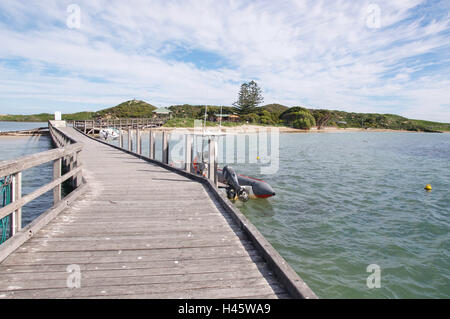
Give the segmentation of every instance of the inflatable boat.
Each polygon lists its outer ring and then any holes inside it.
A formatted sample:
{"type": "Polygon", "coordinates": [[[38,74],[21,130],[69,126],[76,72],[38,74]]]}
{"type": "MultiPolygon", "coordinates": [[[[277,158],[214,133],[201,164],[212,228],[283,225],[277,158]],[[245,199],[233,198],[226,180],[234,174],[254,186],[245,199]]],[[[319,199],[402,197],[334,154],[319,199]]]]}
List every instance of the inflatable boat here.
{"type": "Polygon", "coordinates": [[[242,200],[245,201],[252,197],[261,198],[267,198],[271,197],[275,195],[275,193],[271,186],[266,182],[262,180],[235,173],[233,169],[226,165],[223,169],[218,169],[217,173],[219,182],[226,185],[227,193],[227,197],[230,199],[235,199],[237,195],[237,197],[242,200]]]}

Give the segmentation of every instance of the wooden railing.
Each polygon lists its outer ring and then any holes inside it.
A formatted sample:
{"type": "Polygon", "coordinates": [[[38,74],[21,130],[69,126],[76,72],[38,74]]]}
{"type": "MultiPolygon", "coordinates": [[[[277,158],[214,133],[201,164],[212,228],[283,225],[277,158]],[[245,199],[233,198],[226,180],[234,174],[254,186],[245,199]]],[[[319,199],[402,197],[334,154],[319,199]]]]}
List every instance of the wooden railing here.
{"type": "MultiPolygon", "coordinates": [[[[26,156],[12,160],[4,161],[0,162],[0,177],[11,177],[12,183],[11,202],[4,207],[0,208],[0,219],[10,216],[10,223],[9,238],[7,242],[0,246],[1,248],[13,238],[22,231],[22,207],[28,203],[43,195],[49,191],[53,190],[53,201],[54,207],[60,203],[62,199],[61,187],[62,183],[70,179],[72,180],[72,185],[76,188],[82,184],[82,166],[79,157],[83,147],[82,143],[77,143],[65,136],[63,132],[49,123],[49,129],[54,142],[59,148],[26,156]],[[49,183],[22,197],[22,171],[44,164],[49,162],[53,162],[53,180],[49,183]],[[69,172],[61,176],[63,164],[69,172]]],[[[0,261],[4,258],[5,254],[2,249],[0,252],[0,261]]],[[[29,235],[32,233],[31,229],[29,235]]]]}
{"type": "Polygon", "coordinates": [[[97,132],[104,128],[108,128],[111,127],[119,129],[140,129],[154,127],[159,127],[165,124],[168,119],[156,118],[126,118],[128,119],[92,120],[66,121],[69,126],[72,126],[77,129],[84,132],[86,134],[94,134],[97,130],[97,132]]]}
{"type": "MultiPolygon", "coordinates": [[[[155,147],[156,141],[156,131],[161,134],[161,153],[162,164],[169,165],[169,149],[170,131],[158,129],[147,129],[148,135],[148,140],[144,141],[142,137],[143,135],[143,130],[138,128],[134,129],[129,127],[127,129],[119,131],[118,142],[118,146],[113,145],[105,141],[98,139],[101,143],[108,144],[114,147],[139,156],[145,159],[149,159],[153,161],[158,162],[155,155],[156,151],[155,147]],[[148,152],[143,155],[143,143],[148,143],[148,152]],[[127,140],[127,148],[124,147],[125,137],[127,140]]],[[[217,174],[218,164],[218,143],[215,137],[206,135],[209,156],[206,161],[205,177],[209,178],[216,186],[218,183],[218,178],[217,174]]],[[[196,174],[193,167],[194,147],[194,138],[195,134],[184,134],[184,164],[183,170],[192,174],[196,174]]],[[[90,134],[83,129],[75,127],[79,131],[87,135],[90,134]]]]}

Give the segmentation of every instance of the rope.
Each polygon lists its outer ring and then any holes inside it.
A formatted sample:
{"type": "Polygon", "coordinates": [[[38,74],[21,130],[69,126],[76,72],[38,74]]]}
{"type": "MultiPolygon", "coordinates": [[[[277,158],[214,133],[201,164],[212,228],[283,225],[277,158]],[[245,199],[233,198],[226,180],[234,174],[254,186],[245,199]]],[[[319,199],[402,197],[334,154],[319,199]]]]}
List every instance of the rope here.
{"type": "MultiPolygon", "coordinates": [[[[9,176],[4,178],[0,179],[0,201],[1,207],[4,207],[8,205],[11,201],[11,179],[9,176]]],[[[7,239],[8,234],[9,230],[10,217],[9,215],[0,220],[0,231],[1,235],[0,240],[0,244],[4,243],[7,239]]]]}

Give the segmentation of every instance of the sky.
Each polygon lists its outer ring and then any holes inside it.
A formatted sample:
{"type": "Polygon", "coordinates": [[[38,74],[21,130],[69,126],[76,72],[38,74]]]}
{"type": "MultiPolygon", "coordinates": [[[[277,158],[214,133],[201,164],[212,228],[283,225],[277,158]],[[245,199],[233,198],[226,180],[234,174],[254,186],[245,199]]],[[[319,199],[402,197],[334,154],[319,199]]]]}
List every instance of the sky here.
{"type": "Polygon", "coordinates": [[[67,113],[90,110],[94,111],[135,98],[157,106],[167,106],[176,104],[229,105],[236,101],[241,83],[253,80],[263,89],[264,104],[272,103],[313,108],[325,108],[356,112],[393,113],[411,118],[450,122],[450,1],[402,0],[378,1],[353,0],[273,1],[208,0],[152,1],[91,0],[87,1],[42,0],[38,1],[0,0],[0,114],[27,114],[60,111],[67,113]]]}

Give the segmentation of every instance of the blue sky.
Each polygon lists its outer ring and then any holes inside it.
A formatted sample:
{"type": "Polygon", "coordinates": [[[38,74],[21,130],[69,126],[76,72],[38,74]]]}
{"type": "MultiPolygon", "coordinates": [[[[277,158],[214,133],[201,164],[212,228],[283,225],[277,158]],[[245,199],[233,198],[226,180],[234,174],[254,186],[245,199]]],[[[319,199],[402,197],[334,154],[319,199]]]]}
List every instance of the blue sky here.
{"type": "Polygon", "coordinates": [[[450,1],[403,0],[391,1],[305,1],[301,0],[279,1],[194,1],[190,0],[168,1],[77,1],[51,0],[33,1],[1,0],[0,6],[0,113],[74,112],[109,107],[133,98],[141,99],[158,106],[186,103],[231,105],[236,99],[240,83],[254,79],[262,88],[266,103],[279,103],[291,106],[301,105],[313,108],[325,108],[359,112],[393,113],[413,118],[450,122],[450,1]],[[80,9],[80,28],[71,28],[73,19],[72,3],[80,9]]]}

